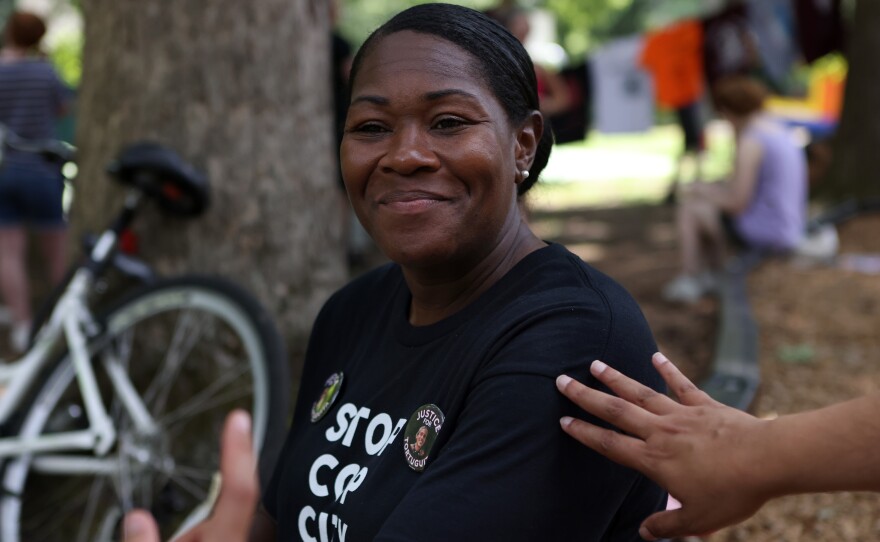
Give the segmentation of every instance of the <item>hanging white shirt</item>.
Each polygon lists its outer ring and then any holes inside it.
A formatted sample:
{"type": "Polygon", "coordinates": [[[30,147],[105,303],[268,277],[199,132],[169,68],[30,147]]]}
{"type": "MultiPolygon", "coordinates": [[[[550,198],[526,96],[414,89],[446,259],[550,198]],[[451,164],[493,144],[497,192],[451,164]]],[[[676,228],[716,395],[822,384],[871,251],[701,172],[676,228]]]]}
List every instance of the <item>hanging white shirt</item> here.
{"type": "Polygon", "coordinates": [[[644,45],[644,38],[639,35],[611,41],[592,54],[591,62],[593,89],[593,103],[594,125],[600,132],[611,133],[644,132],[654,125],[654,91],[652,77],[637,63],[644,45]]]}

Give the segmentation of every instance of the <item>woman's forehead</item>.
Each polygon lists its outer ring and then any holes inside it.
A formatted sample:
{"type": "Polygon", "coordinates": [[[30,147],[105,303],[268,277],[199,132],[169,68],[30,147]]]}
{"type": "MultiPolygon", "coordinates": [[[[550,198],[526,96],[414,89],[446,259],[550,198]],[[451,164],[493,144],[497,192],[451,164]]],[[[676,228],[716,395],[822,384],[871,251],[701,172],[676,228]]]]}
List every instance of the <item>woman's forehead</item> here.
{"type": "Polygon", "coordinates": [[[477,84],[485,88],[483,78],[480,74],[479,63],[476,58],[460,46],[437,36],[409,31],[401,31],[383,37],[370,49],[362,60],[356,78],[352,83],[355,88],[361,83],[374,82],[377,77],[384,82],[391,84],[413,77],[429,77],[441,80],[457,80],[463,83],[477,84]]]}

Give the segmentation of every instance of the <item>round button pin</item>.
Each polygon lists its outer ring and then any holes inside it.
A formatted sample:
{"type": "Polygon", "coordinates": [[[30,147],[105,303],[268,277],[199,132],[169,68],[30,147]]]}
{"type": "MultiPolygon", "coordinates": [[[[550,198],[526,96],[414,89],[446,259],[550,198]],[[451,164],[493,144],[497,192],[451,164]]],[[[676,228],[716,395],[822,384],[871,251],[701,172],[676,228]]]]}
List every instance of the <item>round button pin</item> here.
{"type": "Polygon", "coordinates": [[[420,407],[411,415],[405,429],[404,448],[404,456],[409,467],[418,472],[423,471],[437,436],[442,427],[445,417],[443,413],[437,405],[427,404],[420,407]]]}
{"type": "Polygon", "coordinates": [[[343,379],[343,372],[338,372],[330,375],[324,384],[323,389],[319,397],[312,405],[310,419],[313,424],[324,417],[334,403],[339,394],[343,379]]]}

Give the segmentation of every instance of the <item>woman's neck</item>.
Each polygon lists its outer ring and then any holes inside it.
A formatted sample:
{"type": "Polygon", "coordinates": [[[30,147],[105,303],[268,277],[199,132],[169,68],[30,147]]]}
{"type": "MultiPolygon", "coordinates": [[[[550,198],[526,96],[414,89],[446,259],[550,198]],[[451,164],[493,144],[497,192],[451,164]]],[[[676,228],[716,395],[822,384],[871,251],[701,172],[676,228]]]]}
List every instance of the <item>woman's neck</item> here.
{"type": "Polygon", "coordinates": [[[532,252],[546,246],[517,214],[518,225],[508,231],[488,254],[473,264],[452,264],[446,269],[432,268],[428,270],[403,268],[404,276],[412,295],[409,318],[410,324],[418,326],[430,325],[448,317],[469,305],[511,270],[519,261],[532,252]]]}

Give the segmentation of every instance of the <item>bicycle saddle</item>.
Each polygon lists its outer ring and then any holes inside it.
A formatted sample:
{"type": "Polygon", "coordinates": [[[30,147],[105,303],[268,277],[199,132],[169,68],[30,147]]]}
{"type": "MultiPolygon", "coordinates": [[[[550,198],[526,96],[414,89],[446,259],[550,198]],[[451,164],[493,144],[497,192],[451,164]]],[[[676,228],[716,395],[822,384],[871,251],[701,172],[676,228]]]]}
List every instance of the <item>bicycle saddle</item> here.
{"type": "Polygon", "coordinates": [[[207,177],[182,159],[176,152],[155,142],[138,142],[124,147],[117,156],[107,167],[107,172],[119,182],[136,187],[146,195],[156,199],[161,209],[170,214],[181,216],[195,216],[200,214],[208,207],[210,199],[210,191],[207,177]]]}

